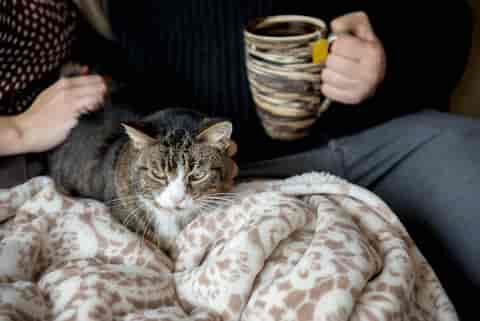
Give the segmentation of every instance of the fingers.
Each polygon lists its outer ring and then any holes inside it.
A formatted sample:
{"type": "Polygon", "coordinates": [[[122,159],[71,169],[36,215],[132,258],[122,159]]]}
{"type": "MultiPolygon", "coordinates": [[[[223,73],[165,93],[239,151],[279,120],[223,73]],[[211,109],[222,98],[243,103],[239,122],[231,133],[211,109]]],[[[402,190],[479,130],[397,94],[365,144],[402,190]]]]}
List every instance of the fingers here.
{"type": "Polygon", "coordinates": [[[68,94],[71,98],[72,99],[80,99],[81,97],[90,96],[99,97],[103,98],[106,92],[106,87],[102,86],[85,86],[81,87],[76,87],[70,90],[68,94]]]}
{"type": "Polygon", "coordinates": [[[103,100],[103,98],[98,96],[82,96],[71,101],[70,106],[69,106],[74,113],[78,116],[96,110],[100,107],[103,100]]]}
{"type": "Polygon", "coordinates": [[[360,80],[352,79],[348,77],[347,76],[337,72],[332,69],[324,69],[321,75],[322,81],[340,89],[351,90],[357,87],[358,87],[361,82],[360,80]]]}
{"type": "Polygon", "coordinates": [[[332,85],[328,83],[324,83],[321,88],[324,95],[335,101],[341,102],[345,104],[353,105],[357,105],[370,96],[370,92],[365,84],[361,84],[351,89],[346,89],[332,85]]]}
{"type": "Polygon", "coordinates": [[[57,81],[55,85],[58,89],[66,90],[79,87],[90,86],[97,86],[106,88],[106,83],[102,76],[96,75],[88,75],[86,76],[80,76],[69,78],[63,78],[57,81]]]}
{"type": "Polygon", "coordinates": [[[228,156],[232,157],[232,156],[236,155],[237,151],[238,151],[238,147],[236,143],[232,140],[230,140],[229,143],[227,151],[228,156]]]}
{"type": "Polygon", "coordinates": [[[369,19],[366,13],[360,11],[349,14],[337,18],[331,22],[331,28],[334,33],[351,33],[361,39],[367,41],[376,41],[377,39],[372,27],[369,19]]]}
{"type": "Polygon", "coordinates": [[[75,117],[70,119],[65,123],[66,128],[68,129],[65,133],[63,140],[67,138],[68,135],[73,128],[77,126],[79,117],[75,117]]]}
{"type": "Polygon", "coordinates": [[[331,54],[338,55],[353,61],[358,62],[365,56],[365,52],[369,50],[366,45],[367,43],[359,38],[353,36],[347,35],[340,35],[333,43],[331,47],[331,54]]]}
{"type": "Polygon", "coordinates": [[[359,38],[347,35],[341,35],[333,44],[331,50],[331,56],[339,56],[345,58],[354,62],[359,63],[366,65],[372,64],[382,58],[383,50],[381,43],[377,42],[370,42],[364,41],[359,38]]]}
{"type": "Polygon", "coordinates": [[[351,75],[361,75],[365,72],[363,67],[358,63],[344,57],[333,54],[331,54],[328,58],[325,65],[326,69],[323,71],[330,70],[339,74],[345,75],[349,78],[351,78],[351,75]]]}
{"type": "Polygon", "coordinates": [[[327,59],[326,66],[321,75],[323,84],[321,89],[325,96],[333,100],[348,104],[357,105],[373,94],[375,88],[381,80],[382,71],[376,66],[368,66],[359,62],[355,62],[347,58],[336,55],[332,55],[327,59]]]}
{"type": "Polygon", "coordinates": [[[386,69],[386,56],[382,44],[376,36],[373,30],[368,17],[364,12],[356,12],[339,17],[331,22],[331,28],[334,33],[348,33],[346,34],[340,34],[333,43],[322,74],[322,90],[325,95],[331,99],[343,103],[357,105],[375,93],[376,89],[383,80],[386,69]]]}
{"type": "Polygon", "coordinates": [[[383,73],[379,67],[375,67],[370,68],[340,56],[330,56],[327,61],[326,66],[321,75],[323,84],[321,89],[325,96],[333,100],[347,104],[351,104],[355,105],[360,103],[373,94],[376,88],[381,81],[381,76],[383,73]]]}
{"type": "Polygon", "coordinates": [[[63,108],[68,107],[74,114],[76,118],[81,115],[95,110],[99,108],[103,102],[107,89],[106,83],[102,77],[95,75],[89,76],[81,76],[70,78],[65,78],[61,79],[55,84],[57,91],[60,95],[56,96],[63,101],[62,104],[58,104],[58,108],[63,108]]]}

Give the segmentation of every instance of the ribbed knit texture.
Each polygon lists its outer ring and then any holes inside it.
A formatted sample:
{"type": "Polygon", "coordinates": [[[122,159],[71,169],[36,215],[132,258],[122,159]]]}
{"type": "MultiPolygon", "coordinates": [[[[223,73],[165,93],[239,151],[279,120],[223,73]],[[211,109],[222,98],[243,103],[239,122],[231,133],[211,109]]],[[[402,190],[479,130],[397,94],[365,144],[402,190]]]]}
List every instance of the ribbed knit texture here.
{"type": "Polygon", "coordinates": [[[132,39],[133,33],[118,33],[121,42],[127,43],[130,61],[135,67],[135,71],[144,78],[147,74],[158,81],[156,93],[159,106],[177,106],[194,108],[212,115],[231,118],[235,123],[235,132],[238,136],[243,129],[245,122],[256,117],[249,91],[245,69],[237,66],[244,64],[244,49],[242,45],[242,29],[244,24],[252,18],[273,13],[272,0],[262,1],[249,1],[203,0],[173,3],[166,5],[164,1],[150,2],[147,8],[142,8],[142,3],[130,10],[139,10],[124,18],[130,25],[129,30],[136,29],[135,35],[136,39],[132,39]],[[143,16],[144,12],[154,12],[156,19],[147,23],[135,19],[143,16]],[[141,42],[141,46],[133,46],[136,41],[141,42]],[[139,35],[149,39],[138,39],[139,35]],[[243,9],[239,6],[244,6],[249,9],[243,9]]]}
{"type": "Polygon", "coordinates": [[[111,2],[110,14],[117,39],[128,52],[128,59],[138,77],[152,79],[150,85],[154,89],[145,95],[152,95],[156,107],[175,106],[193,108],[211,115],[229,118],[234,124],[234,134],[236,139],[241,141],[241,145],[260,143],[266,148],[273,143],[265,135],[257,117],[251,96],[244,63],[243,30],[245,26],[251,19],[266,15],[293,13],[288,9],[289,1],[257,0],[195,0],[193,1],[139,1],[135,5],[118,2],[111,2]],[[145,22],[144,16],[152,16],[156,18],[145,22]]]}
{"type": "MultiPolygon", "coordinates": [[[[467,40],[460,40],[449,55],[456,64],[442,65],[442,76],[431,80],[431,70],[437,70],[443,58],[431,55],[441,43],[436,39],[444,36],[426,28],[436,24],[425,21],[426,12],[431,12],[428,3],[412,11],[407,3],[383,4],[372,1],[266,0],[143,0],[139,1],[109,1],[109,14],[116,39],[121,49],[119,55],[126,54],[126,63],[122,69],[127,81],[139,84],[139,92],[132,98],[143,108],[152,103],[154,109],[175,106],[193,108],[211,115],[226,117],[234,122],[234,135],[240,146],[239,159],[261,159],[304,150],[323,143],[331,137],[346,135],[374,125],[393,117],[419,109],[436,94],[444,105],[446,96],[440,97],[437,92],[448,93],[464,65],[467,40]],[[348,107],[336,104],[317,122],[314,135],[305,140],[289,143],[273,141],[266,137],[256,114],[247,79],[244,58],[243,28],[252,18],[276,14],[302,14],[320,17],[328,24],[336,16],[361,9],[368,12],[375,29],[384,42],[388,55],[390,85],[381,87],[383,91],[360,107],[348,107]],[[401,41],[406,35],[421,32],[426,36],[409,38],[410,48],[425,48],[415,51],[406,51],[401,41]],[[414,70],[423,70],[422,77],[411,77],[414,70]],[[408,12],[409,23],[405,24],[405,17],[402,13],[408,12]]],[[[443,8],[439,17],[450,16],[452,12],[462,10],[463,6],[454,7],[452,2],[447,8],[443,8]]],[[[456,21],[460,34],[467,28],[456,21]]]]}

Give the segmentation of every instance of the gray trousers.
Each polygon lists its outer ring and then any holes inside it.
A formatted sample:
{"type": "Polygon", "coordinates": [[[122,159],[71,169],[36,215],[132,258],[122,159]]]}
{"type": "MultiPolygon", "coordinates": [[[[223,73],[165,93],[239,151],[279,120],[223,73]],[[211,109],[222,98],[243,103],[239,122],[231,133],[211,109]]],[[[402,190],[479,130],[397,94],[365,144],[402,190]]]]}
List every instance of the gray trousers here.
{"type": "Polygon", "coordinates": [[[477,298],[476,292],[480,289],[480,120],[427,110],[400,118],[349,137],[333,140],[329,144],[310,151],[265,161],[242,165],[240,169],[241,176],[285,177],[310,171],[327,171],[345,178],[374,192],[384,200],[399,217],[422,252],[433,267],[457,309],[462,321],[471,318],[478,320],[478,315],[469,313],[475,311],[477,298]]]}

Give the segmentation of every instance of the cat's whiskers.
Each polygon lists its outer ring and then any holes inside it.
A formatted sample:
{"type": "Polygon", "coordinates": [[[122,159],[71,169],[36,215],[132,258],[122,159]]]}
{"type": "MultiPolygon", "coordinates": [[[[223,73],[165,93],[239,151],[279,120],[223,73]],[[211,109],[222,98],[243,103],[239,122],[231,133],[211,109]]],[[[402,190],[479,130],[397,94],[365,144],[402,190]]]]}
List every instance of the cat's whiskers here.
{"type": "Polygon", "coordinates": [[[211,212],[215,210],[215,208],[209,207],[199,207],[197,210],[200,212],[211,212]]]}
{"type": "Polygon", "coordinates": [[[126,209],[130,210],[131,207],[135,207],[134,211],[135,210],[138,209],[137,204],[138,201],[136,200],[131,200],[133,201],[129,201],[116,204],[108,206],[108,207],[112,212],[117,209],[125,210],[126,209]]]}
{"type": "Polygon", "coordinates": [[[223,205],[224,205],[224,203],[216,201],[210,200],[203,200],[197,202],[198,206],[197,209],[200,211],[207,210],[209,211],[214,210],[219,207],[223,205]]]}
{"type": "Polygon", "coordinates": [[[225,203],[226,202],[216,200],[212,200],[204,199],[205,200],[200,200],[196,202],[199,203],[214,205],[224,205],[225,203]]]}
{"type": "Polygon", "coordinates": [[[144,193],[140,193],[135,195],[126,195],[126,196],[114,199],[104,202],[105,205],[110,208],[121,207],[124,205],[129,205],[133,204],[143,198],[151,200],[152,198],[150,191],[145,191],[144,193]]]}
{"type": "Polygon", "coordinates": [[[238,193],[230,193],[226,192],[224,193],[217,193],[207,194],[210,196],[222,197],[235,198],[239,198],[237,197],[241,195],[238,193]]]}
{"type": "Polygon", "coordinates": [[[194,205],[205,204],[218,204],[218,202],[213,200],[205,199],[197,199],[194,201],[194,205]]]}
{"type": "Polygon", "coordinates": [[[145,238],[146,234],[153,222],[153,216],[147,216],[147,220],[146,218],[145,223],[143,226],[143,230],[144,229],[141,241],[141,249],[143,249],[143,247],[145,244],[145,238]]]}
{"type": "Polygon", "coordinates": [[[228,194],[224,193],[226,194],[216,193],[209,193],[211,194],[207,194],[206,196],[221,197],[226,197],[233,198],[237,196],[236,194],[228,194]]]}
{"type": "Polygon", "coordinates": [[[123,202],[119,202],[115,204],[109,205],[105,205],[109,208],[112,209],[119,208],[136,204],[137,202],[136,198],[135,200],[128,200],[123,202]]]}
{"type": "Polygon", "coordinates": [[[235,193],[213,193],[205,195],[205,197],[210,198],[214,198],[229,199],[233,200],[237,198],[241,194],[235,193]]]}
{"type": "Polygon", "coordinates": [[[114,198],[110,200],[106,201],[106,203],[118,201],[124,199],[134,198],[138,196],[133,194],[132,194],[128,194],[121,197],[115,198],[114,198]]]}
{"type": "Polygon", "coordinates": [[[208,204],[203,203],[202,205],[202,203],[200,204],[195,208],[201,211],[205,210],[204,209],[208,210],[212,210],[216,208],[217,206],[214,204],[210,204],[206,203],[208,204]]]}
{"type": "Polygon", "coordinates": [[[234,192],[220,192],[218,193],[213,193],[209,195],[213,195],[217,196],[221,195],[226,195],[237,196],[241,194],[234,192]]]}
{"type": "Polygon", "coordinates": [[[199,198],[198,201],[204,200],[209,201],[227,202],[232,202],[235,200],[231,199],[222,197],[218,197],[206,196],[205,197],[199,198]]]}
{"type": "Polygon", "coordinates": [[[108,206],[108,205],[113,204],[119,203],[125,201],[137,200],[140,197],[137,195],[128,195],[126,196],[110,200],[109,201],[105,201],[104,204],[108,206]]]}
{"type": "Polygon", "coordinates": [[[222,202],[224,202],[232,203],[236,200],[234,199],[232,199],[223,197],[208,197],[204,199],[215,201],[222,202]]]}
{"type": "Polygon", "coordinates": [[[129,226],[128,225],[131,221],[137,214],[137,212],[142,208],[138,207],[134,209],[133,210],[133,211],[128,214],[122,222],[125,226],[129,226]]]}
{"type": "Polygon", "coordinates": [[[136,225],[137,225],[138,228],[135,231],[137,235],[137,241],[139,244],[140,251],[144,250],[143,249],[143,241],[142,243],[143,238],[140,238],[140,235],[142,235],[142,230],[145,231],[146,223],[147,222],[143,219],[144,220],[139,220],[136,225]],[[142,225],[141,229],[139,228],[140,226],[138,225],[142,225]]]}

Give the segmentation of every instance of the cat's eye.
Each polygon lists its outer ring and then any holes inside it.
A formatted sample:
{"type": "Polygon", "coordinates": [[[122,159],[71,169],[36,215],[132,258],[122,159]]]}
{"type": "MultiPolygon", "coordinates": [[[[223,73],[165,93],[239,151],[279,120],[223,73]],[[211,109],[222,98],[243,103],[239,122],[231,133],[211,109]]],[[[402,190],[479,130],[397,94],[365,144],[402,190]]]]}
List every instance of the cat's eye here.
{"type": "Polygon", "coordinates": [[[156,171],[152,171],[151,174],[153,178],[161,182],[165,182],[166,180],[166,175],[165,177],[164,173],[156,171]]]}
{"type": "Polygon", "coordinates": [[[199,182],[207,178],[208,176],[208,172],[206,171],[196,171],[191,174],[190,177],[192,180],[193,181],[198,183],[199,182]]]}

